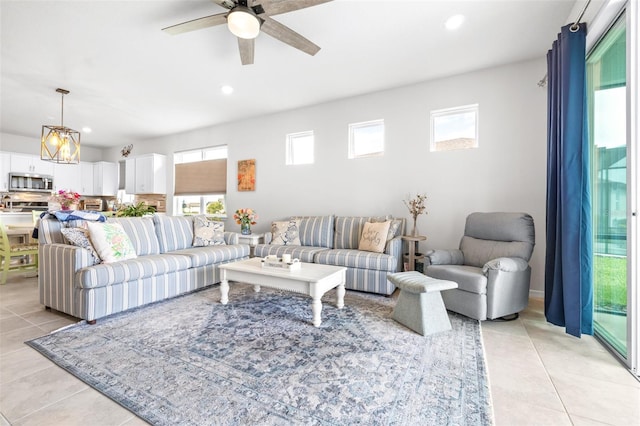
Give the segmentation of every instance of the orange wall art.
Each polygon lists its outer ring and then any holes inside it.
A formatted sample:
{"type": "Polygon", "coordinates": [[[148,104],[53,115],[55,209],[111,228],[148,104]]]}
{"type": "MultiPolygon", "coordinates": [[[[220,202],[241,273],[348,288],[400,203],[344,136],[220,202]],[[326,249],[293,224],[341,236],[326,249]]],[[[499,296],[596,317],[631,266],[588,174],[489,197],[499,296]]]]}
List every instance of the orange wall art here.
{"type": "Polygon", "coordinates": [[[244,160],[238,161],[238,191],[255,191],[256,174],[255,163],[255,159],[248,160],[244,160]]]}

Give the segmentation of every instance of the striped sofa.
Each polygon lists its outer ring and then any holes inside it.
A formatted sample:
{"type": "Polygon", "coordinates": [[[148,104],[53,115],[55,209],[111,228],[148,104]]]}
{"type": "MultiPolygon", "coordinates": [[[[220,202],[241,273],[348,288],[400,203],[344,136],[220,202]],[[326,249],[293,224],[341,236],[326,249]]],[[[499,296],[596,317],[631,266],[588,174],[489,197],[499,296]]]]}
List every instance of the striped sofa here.
{"type": "Polygon", "coordinates": [[[249,245],[239,244],[238,234],[229,231],[224,234],[226,245],[193,247],[193,218],[155,215],[151,217],[121,218],[111,218],[107,220],[120,223],[131,240],[136,251],[137,258],[110,263],[93,264],[93,258],[87,249],[66,244],[61,231],[61,227],[77,227],[81,221],[61,222],[54,218],[40,220],[38,236],[39,240],[39,286],[40,302],[45,306],[91,322],[106,316],[196,290],[220,282],[218,265],[249,257],[249,245]]]}
{"type": "Polygon", "coordinates": [[[272,233],[265,233],[265,244],[258,244],[255,248],[255,255],[261,257],[273,255],[291,254],[293,258],[297,258],[304,262],[342,266],[347,267],[345,288],[349,289],[386,295],[392,294],[396,287],[387,280],[387,275],[393,273],[402,271],[402,243],[401,236],[404,232],[405,221],[401,219],[401,224],[393,239],[387,242],[384,253],[376,253],[358,250],[361,235],[365,223],[370,220],[379,220],[379,218],[367,217],[354,217],[329,215],[324,216],[292,217],[300,220],[299,235],[301,245],[272,245],[272,233]]]}

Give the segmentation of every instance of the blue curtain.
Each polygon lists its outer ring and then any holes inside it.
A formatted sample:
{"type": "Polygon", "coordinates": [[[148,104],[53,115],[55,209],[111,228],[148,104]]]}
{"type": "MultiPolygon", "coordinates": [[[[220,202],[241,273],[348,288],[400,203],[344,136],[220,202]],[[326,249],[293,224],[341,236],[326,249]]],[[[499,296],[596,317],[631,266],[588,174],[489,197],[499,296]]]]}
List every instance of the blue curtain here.
{"type": "Polygon", "coordinates": [[[586,89],[586,25],[581,23],[576,33],[570,30],[571,24],[564,27],[547,55],[548,75],[547,205],[546,212],[545,309],[547,321],[566,328],[566,332],[577,337],[593,333],[592,231],[591,224],[591,201],[589,171],[589,146],[587,128],[586,89]]]}

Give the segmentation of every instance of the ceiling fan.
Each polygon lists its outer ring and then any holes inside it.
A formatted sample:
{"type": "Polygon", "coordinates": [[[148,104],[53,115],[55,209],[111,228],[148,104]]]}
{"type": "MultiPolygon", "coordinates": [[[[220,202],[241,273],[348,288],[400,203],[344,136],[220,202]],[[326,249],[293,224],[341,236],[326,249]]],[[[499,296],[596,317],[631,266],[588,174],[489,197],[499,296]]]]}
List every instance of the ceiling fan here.
{"type": "Polygon", "coordinates": [[[242,65],[254,64],[254,43],[255,39],[261,31],[293,47],[313,56],[319,51],[320,47],[286,26],[271,18],[273,16],[325,3],[333,0],[210,0],[213,2],[229,10],[229,11],[192,20],[162,29],[166,33],[174,35],[224,24],[226,23],[230,31],[237,36],[242,65]]]}

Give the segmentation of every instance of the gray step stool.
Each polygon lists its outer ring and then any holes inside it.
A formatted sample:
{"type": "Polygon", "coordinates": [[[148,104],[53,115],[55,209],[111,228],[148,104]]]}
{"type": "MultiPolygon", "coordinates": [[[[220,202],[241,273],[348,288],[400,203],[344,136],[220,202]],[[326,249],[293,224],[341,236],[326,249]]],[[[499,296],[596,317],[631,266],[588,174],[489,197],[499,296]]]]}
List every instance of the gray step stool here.
{"type": "Polygon", "coordinates": [[[451,330],[451,324],[441,296],[440,291],[452,289],[459,287],[456,282],[432,278],[415,271],[410,271],[391,274],[387,276],[388,280],[401,290],[392,316],[394,320],[416,332],[424,336],[443,331],[451,330]]]}

